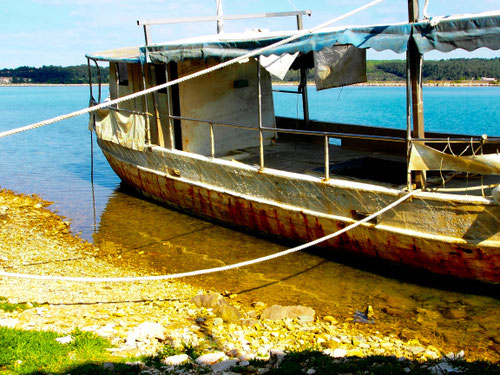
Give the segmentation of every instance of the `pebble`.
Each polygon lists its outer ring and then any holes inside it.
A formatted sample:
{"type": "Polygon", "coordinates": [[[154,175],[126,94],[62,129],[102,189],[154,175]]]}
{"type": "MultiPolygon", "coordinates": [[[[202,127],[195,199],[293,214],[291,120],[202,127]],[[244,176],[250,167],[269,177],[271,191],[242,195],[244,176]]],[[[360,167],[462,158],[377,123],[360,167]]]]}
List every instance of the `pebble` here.
{"type": "Polygon", "coordinates": [[[199,356],[196,360],[197,364],[207,365],[211,365],[215,363],[225,357],[225,353],[221,352],[212,352],[214,353],[209,353],[199,356]]]}
{"type": "Polygon", "coordinates": [[[347,354],[347,350],[341,348],[337,348],[332,352],[332,356],[335,358],[342,358],[346,356],[347,354]]]}
{"type": "Polygon", "coordinates": [[[69,336],[59,337],[54,340],[61,344],[68,344],[74,341],[73,337],[71,335],[67,335],[69,336]]]}
{"type": "Polygon", "coordinates": [[[114,364],[110,362],[104,362],[102,365],[103,369],[109,371],[109,372],[113,372],[114,370],[114,364]]]}
{"type": "Polygon", "coordinates": [[[226,372],[237,365],[239,361],[238,360],[234,360],[230,359],[232,360],[226,360],[219,362],[216,363],[211,366],[211,369],[213,373],[219,373],[223,372],[227,374],[226,372]]]}
{"type": "Polygon", "coordinates": [[[162,360],[162,363],[166,365],[177,366],[187,362],[191,358],[186,354],[180,354],[178,355],[170,356],[162,360]]]}

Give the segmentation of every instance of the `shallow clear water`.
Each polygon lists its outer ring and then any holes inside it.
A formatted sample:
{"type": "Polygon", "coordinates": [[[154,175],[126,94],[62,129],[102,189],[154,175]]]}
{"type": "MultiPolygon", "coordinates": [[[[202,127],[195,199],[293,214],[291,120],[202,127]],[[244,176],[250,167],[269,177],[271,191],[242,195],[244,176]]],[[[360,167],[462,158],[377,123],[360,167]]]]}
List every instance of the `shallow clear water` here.
{"type": "MultiPolygon", "coordinates": [[[[98,245],[111,262],[133,264],[147,272],[172,273],[230,264],[284,250],[286,246],[211,223],[138,198],[120,188],[119,179],[110,168],[98,148],[94,148],[94,206],[92,196],[90,157],[90,133],[87,129],[87,118],[76,118],[28,132],[0,139],[0,187],[24,193],[35,193],[47,200],[54,201],[53,209],[71,219],[73,230],[98,245]]],[[[301,304],[313,307],[319,315],[333,315],[340,321],[352,320],[354,312],[372,304],[376,315],[376,324],[361,327],[367,331],[377,331],[407,339],[418,337],[423,342],[450,350],[465,349],[470,358],[500,359],[499,333],[500,329],[498,288],[449,282],[403,271],[394,266],[383,267],[332,258],[330,253],[300,252],[269,262],[233,271],[182,280],[199,286],[238,294],[240,299],[247,302],[260,300],[270,304],[301,304]]],[[[430,130],[499,135],[500,104],[500,88],[424,88],[426,127],[430,130]],[[480,111],[473,112],[472,103],[479,104],[480,111]]],[[[404,87],[353,87],[317,93],[310,89],[311,118],[326,120],[328,110],[333,112],[332,121],[405,127],[404,87]]],[[[28,124],[85,107],[88,102],[88,87],[0,87],[1,131],[28,124]]],[[[297,97],[290,94],[276,94],[277,115],[295,116],[297,112],[297,97]]]]}

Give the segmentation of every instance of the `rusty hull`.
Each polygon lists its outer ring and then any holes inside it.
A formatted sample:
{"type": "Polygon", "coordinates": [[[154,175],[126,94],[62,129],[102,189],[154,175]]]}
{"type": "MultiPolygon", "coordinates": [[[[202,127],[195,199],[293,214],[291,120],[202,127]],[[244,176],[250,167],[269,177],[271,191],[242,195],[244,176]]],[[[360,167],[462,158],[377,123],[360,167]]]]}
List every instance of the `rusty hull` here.
{"type": "MultiPolygon", "coordinates": [[[[141,153],[99,139],[99,144],[111,166],[122,180],[146,196],[201,216],[271,235],[306,242],[334,232],[352,223],[365,213],[370,214],[386,206],[398,198],[401,190],[350,181],[333,179],[327,182],[315,177],[267,169],[260,171],[255,167],[232,161],[221,160],[155,146],[141,153]]],[[[321,245],[335,250],[340,248],[360,255],[378,258],[441,274],[493,283],[500,283],[500,206],[485,198],[460,197],[433,193],[419,193],[410,201],[406,201],[379,217],[376,223],[366,223],[321,245]]]]}

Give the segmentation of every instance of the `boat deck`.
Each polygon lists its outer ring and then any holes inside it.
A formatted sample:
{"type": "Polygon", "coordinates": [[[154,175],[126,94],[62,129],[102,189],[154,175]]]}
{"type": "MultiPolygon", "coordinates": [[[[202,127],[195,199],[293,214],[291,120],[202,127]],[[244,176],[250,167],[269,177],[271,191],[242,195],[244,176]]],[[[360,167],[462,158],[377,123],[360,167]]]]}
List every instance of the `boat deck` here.
{"type": "MultiPolygon", "coordinates": [[[[390,153],[356,150],[331,144],[329,147],[330,177],[377,184],[393,188],[406,188],[406,156],[390,153]]],[[[269,168],[321,177],[325,175],[324,145],[315,143],[280,139],[274,144],[264,147],[264,167],[269,168]]],[[[496,185],[500,184],[500,176],[477,176],[462,174],[453,175],[449,172],[432,171],[427,174],[428,189],[452,194],[482,196],[491,196],[491,189],[496,185]],[[443,179],[448,181],[442,186],[443,179]]],[[[259,165],[260,161],[258,146],[234,151],[223,158],[234,160],[250,165],[259,165]]]]}

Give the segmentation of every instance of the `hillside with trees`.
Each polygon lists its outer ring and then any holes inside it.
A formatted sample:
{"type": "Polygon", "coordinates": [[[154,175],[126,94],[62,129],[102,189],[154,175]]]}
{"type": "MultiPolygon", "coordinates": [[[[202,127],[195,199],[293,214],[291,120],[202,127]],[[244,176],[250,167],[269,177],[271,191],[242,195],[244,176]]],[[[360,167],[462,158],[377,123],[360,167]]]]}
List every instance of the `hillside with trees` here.
{"type": "MultiPolygon", "coordinates": [[[[39,68],[24,66],[13,69],[4,69],[0,70],[0,77],[11,77],[11,83],[54,84],[79,84],[88,83],[88,66],[86,65],[64,67],[58,66],[43,66],[39,68]]],[[[107,83],[109,80],[109,68],[101,68],[101,81],[107,83]]],[[[97,84],[97,68],[94,66],[91,67],[93,82],[97,84]]]]}
{"type": "MultiPolygon", "coordinates": [[[[477,58],[467,59],[462,58],[458,59],[438,60],[425,60],[423,66],[423,82],[434,81],[469,81],[480,80],[483,76],[500,80],[500,58],[485,59],[477,58]]],[[[17,83],[54,84],[77,84],[88,83],[88,65],[79,65],[66,67],[54,66],[43,66],[39,68],[25,66],[14,69],[6,69],[0,70],[0,77],[6,77],[8,82],[17,83]]],[[[367,74],[369,82],[396,82],[405,80],[406,68],[404,60],[373,60],[367,62],[367,74]]],[[[284,81],[299,81],[299,71],[289,71],[285,77],[284,81]]],[[[106,84],[109,80],[109,68],[101,68],[101,81],[106,84]]],[[[97,67],[92,66],[92,72],[93,82],[97,82],[97,67]]],[[[308,80],[314,80],[314,71],[310,70],[308,74],[308,80]]]]}

